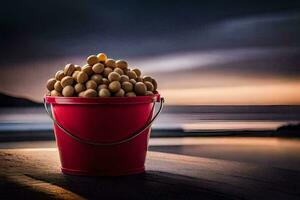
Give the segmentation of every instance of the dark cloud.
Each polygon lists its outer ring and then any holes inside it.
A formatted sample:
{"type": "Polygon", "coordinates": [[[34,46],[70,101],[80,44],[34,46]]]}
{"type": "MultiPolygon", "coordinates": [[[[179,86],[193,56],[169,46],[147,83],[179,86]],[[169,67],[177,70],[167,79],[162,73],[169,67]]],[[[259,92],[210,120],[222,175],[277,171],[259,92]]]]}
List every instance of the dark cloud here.
{"type": "Polygon", "coordinates": [[[185,1],[181,0],[169,1],[137,1],[133,0],[125,1],[117,0],[107,1],[73,1],[69,0],[63,1],[45,1],[29,0],[16,3],[12,1],[2,2],[0,9],[0,40],[1,44],[0,55],[1,62],[10,62],[64,56],[83,55],[101,49],[118,56],[135,56],[159,54],[172,52],[205,48],[223,48],[238,47],[243,45],[250,46],[279,44],[291,45],[295,43],[299,45],[299,40],[295,40],[297,32],[293,31],[286,37],[282,37],[282,33],[296,27],[293,23],[289,24],[285,23],[277,26],[275,21],[276,28],[266,33],[262,31],[269,27],[264,24],[254,27],[260,23],[255,21],[254,25],[242,24],[237,20],[235,25],[230,22],[245,17],[276,13],[297,13],[300,8],[300,1],[219,1],[213,0],[204,2],[198,1],[185,1]],[[224,24],[223,30],[218,27],[214,30],[214,25],[218,26],[218,23],[224,24]],[[222,22],[229,21],[227,25],[222,22]],[[218,30],[224,31],[219,33],[218,30]]]}

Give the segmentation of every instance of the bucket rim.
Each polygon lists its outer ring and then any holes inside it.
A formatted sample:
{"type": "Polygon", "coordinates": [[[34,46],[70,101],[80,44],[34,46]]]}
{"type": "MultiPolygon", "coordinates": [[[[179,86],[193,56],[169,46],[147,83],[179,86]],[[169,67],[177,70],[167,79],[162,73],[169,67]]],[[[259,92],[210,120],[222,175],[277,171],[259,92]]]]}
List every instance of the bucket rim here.
{"type": "Polygon", "coordinates": [[[133,104],[146,103],[150,103],[154,101],[160,101],[160,93],[156,93],[152,96],[146,96],[126,97],[66,97],[48,96],[44,96],[46,102],[52,104],[133,104]]]}

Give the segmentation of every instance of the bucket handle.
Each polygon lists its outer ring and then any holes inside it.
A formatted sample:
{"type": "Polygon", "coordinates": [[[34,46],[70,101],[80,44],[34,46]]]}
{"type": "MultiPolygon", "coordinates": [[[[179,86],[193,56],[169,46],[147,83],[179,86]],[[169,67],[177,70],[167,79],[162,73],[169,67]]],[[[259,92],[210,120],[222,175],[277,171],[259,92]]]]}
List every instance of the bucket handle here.
{"type": "MultiPolygon", "coordinates": [[[[109,146],[121,144],[130,141],[141,134],[142,132],[151,126],[151,125],[155,120],[161,112],[163,107],[164,102],[164,98],[162,97],[159,98],[160,105],[159,109],[152,119],[143,127],[135,132],[130,136],[124,139],[118,141],[105,143],[88,141],[80,138],[71,133],[66,129],[55,119],[54,119],[53,115],[49,112],[48,108],[47,103],[44,96],[43,103],[44,101],[44,106],[47,113],[54,123],[67,135],[73,139],[81,143],[82,143],[94,146],[109,146]]],[[[156,101],[154,98],[153,102],[153,106],[151,111],[151,115],[153,113],[155,106],[156,101]]]]}

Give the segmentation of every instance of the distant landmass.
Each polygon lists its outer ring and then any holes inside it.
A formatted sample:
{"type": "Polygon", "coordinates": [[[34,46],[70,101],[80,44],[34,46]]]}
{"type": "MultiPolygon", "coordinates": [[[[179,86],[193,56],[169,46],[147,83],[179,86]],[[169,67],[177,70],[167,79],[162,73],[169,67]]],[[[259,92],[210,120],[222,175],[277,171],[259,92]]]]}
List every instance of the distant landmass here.
{"type": "Polygon", "coordinates": [[[3,93],[0,93],[0,107],[31,107],[42,106],[42,104],[40,103],[35,102],[25,98],[13,97],[3,93]]]}
{"type": "Polygon", "coordinates": [[[298,124],[290,124],[279,127],[274,134],[274,136],[283,137],[298,137],[299,139],[300,135],[300,123],[296,123],[298,124]]]}

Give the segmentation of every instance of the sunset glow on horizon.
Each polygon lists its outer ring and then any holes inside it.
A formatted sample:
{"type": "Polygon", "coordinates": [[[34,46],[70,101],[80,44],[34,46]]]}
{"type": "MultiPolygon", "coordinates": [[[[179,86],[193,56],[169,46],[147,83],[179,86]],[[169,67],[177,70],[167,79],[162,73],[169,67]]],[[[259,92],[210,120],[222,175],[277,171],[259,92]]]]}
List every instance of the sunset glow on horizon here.
{"type": "MultiPolygon", "coordinates": [[[[198,68],[186,69],[175,71],[170,71],[155,73],[155,68],[148,72],[151,76],[155,77],[159,84],[158,90],[161,95],[165,97],[167,105],[300,105],[300,80],[296,77],[278,74],[268,75],[258,72],[257,73],[231,72],[225,69],[220,69],[213,71],[198,68]]],[[[50,68],[47,66],[59,66],[59,63],[63,63],[63,60],[52,61],[32,63],[24,63],[22,73],[27,75],[20,80],[13,80],[8,76],[3,76],[2,79],[3,84],[0,85],[0,90],[9,95],[20,97],[24,97],[42,103],[42,99],[46,91],[44,87],[46,81],[49,75],[54,73],[57,67],[50,68]],[[38,72],[39,78],[35,78],[38,72]]],[[[20,67],[12,67],[3,69],[3,74],[14,74],[19,72],[20,67]]],[[[135,65],[135,60],[128,60],[135,65]]],[[[78,58],[73,58],[69,60],[81,60],[78,58]]],[[[155,58],[152,63],[155,67],[155,58]]]]}
{"type": "Polygon", "coordinates": [[[283,84],[279,85],[245,86],[221,87],[198,88],[194,89],[168,89],[160,91],[162,95],[166,98],[166,103],[172,105],[300,105],[300,81],[295,83],[283,84]]]}

